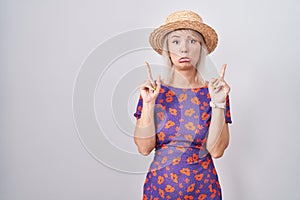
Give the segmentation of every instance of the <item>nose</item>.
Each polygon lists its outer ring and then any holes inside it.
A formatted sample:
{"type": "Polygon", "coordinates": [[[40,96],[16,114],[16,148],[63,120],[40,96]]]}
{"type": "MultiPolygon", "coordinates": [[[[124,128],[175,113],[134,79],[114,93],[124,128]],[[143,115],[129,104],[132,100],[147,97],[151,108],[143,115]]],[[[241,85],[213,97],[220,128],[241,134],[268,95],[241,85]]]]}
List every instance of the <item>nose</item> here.
{"type": "Polygon", "coordinates": [[[180,53],[187,53],[188,51],[188,47],[187,42],[182,42],[180,48],[180,53]]]}

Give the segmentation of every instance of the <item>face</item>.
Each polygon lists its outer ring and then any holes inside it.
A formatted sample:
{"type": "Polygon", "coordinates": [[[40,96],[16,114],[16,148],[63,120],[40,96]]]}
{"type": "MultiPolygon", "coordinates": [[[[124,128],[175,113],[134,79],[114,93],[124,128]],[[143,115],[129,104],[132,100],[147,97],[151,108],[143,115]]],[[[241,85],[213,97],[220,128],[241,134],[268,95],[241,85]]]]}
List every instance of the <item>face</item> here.
{"type": "Polygon", "coordinates": [[[180,70],[188,70],[192,68],[190,67],[196,67],[196,65],[199,59],[201,50],[201,42],[200,35],[196,31],[190,30],[178,30],[171,32],[168,36],[168,42],[169,54],[174,67],[180,70]]]}

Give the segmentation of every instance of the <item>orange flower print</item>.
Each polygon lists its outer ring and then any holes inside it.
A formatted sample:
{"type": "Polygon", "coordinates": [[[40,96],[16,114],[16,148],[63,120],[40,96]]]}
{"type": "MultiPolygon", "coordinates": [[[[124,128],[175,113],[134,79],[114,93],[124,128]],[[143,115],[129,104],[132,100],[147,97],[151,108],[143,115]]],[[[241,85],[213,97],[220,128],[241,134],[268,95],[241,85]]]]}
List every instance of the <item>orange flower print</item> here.
{"type": "Polygon", "coordinates": [[[145,185],[149,180],[147,177],[144,182],[145,185]]]}
{"type": "Polygon", "coordinates": [[[153,190],[157,190],[156,186],[154,185],[152,185],[153,190]]]}
{"type": "Polygon", "coordinates": [[[174,192],[175,188],[168,184],[165,188],[166,193],[167,192],[171,192],[170,193],[174,192]]]}
{"type": "Polygon", "coordinates": [[[168,97],[173,96],[175,95],[174,91],[170,90],[166,93],[167,98],[168,97]]]}
{"type": "Polygon", "coordinates": [[[193,137],[189,134],[185,134],[187,135],[184,135],[185,139],[191,142],[193,141],[193,137]]]}
{"type": "Polygon", "coordinates": [[[201,90],[200,89],[200,88],[194,88],[191,90],[195,93],[196,93],[201,90]]]}
{"type": "Polygon", "coordinates": [[[216,196],[216,191],[217,193],[216,189],[213,189],[213,192],[210,196],[211,199],[214,199],[216,196]]]}
{"type": "Polygon", "coordinates": [[[188,157],[186,161],[187,161],[188,164],[192,164],[193,162],[193,158],[192,157],[188,157]]]}
{"type": "Polygon", "coordinates": [[[172,108],[169,108],[169,111],[172,115],[177,116],[177,110],[172,108]]]}
{"type": "Polygon", "coordinates": [[[199,156],[197,155],[199,154],[193,153],[192,158],[193,156],[193,161],[197,161],[199,156]]]}
{"type": "Polygon", "coordinates": [[[210,99],[211,98],[210,93],[207,93],[207,98],[210,99]]]}
{"type": "Polygon", "coordinates": [[[216,175],[217,173],[215,167],[213,170],[213,174],[216,175]]]}
{"type": "Polygon", "coordinates": [[[195,174],[195,178],[197,181],[201,181],[203,177],[203,174],[197,174],[196,176],[195,174]]]}
{"type": "Polygon", "coordinates": [[[190,172],[189,168],[182,168],[180,171],[181,173],[186,175],[189,176],[190,176],[190,172]]]}
{"type": "Polygon", "coordinates": [[[205,161],[202,163],[202,167],[205,169],[207,169],[209,164],[209,162],[207,161],[205,161]]]}
{"type": "Polygon", "coordinates": [[[166,163],[167,159],[167,156],[164,156],[162,159],[161,163],[163,164],[166,163]]]}
{"type": "Polygon", "coordinates": [[[159,185],[163,184],[164,180],[164,177],[162,176],[158,176],[157,182],[159,185]]]}
{"type": "Polygon", "coordinates": [[[143,200],[148,200],[147,196],[146,195],[145,193],[143,196],[143,200]]]}
{"type": "Polygon", "coordinates": [[[182,102],[186,100],[187,98],[187,94],[180,94],[178,100],[180,102],[182,102]]]}
{"type": "Polygon", "coordinates": [[[202,116],[202,120],[206,120],[209,116],[209,114],[205,112],[203,112],[202,116]]]}
{"type": "Polygon", "coordinates": [[[185,124],[185,128],[189,130],[195,130],[195,126],[194,126],[193,122],[189,122],[185,124]]]}
{"type": "Polygon", "coordinates": [[[178,176],[176,174],[172,173],[169,175],[171,176],[171,180],[176,183],[178,183],[178,176]]]}
{"type": "Polygon", "coordinates": [[[153,176],[156,176],[157,175],[156,170],[157,169],[153,169],[152,172],[153,176]]]}
{"type": "Polygon", "coordinates": [[[164,141],[165,136],[164,132],[160,131],[162,132],[160,132],[157,134],[158,138],[160,141],[164,141]]]}
{"type": "Polygon", "coordinates": [[[166,91],[162,88],[161,87],[159,93],[164,93],[166,91]]]}
{"type": "Polygon", "coordinates": [[[198,98],[199,97],[193,97],[191,100],[192,103],[198,105],[201,103],[198,98]]]}
{"type": "Polygon", "coordinates": [[[169,120],[168,120],[165,126],[165,128],[169,128],[175,125],[175,123],[173,121],[169,120]]]}
{"type": "Polygon", "coordinates": [[[185,116],[187,116],[191,117],[195,112],[196,111],[192,108],[185,110],[185,114],[184,112],[185,116]]]}
{"type": "Polygon", "coordinates": [[[207,196],[206,194],[201,194],[198,196],[198,200],[205,200],[207,196]]]}
{"type": "Polygon", "coordinates": [[[170,103],[171,102],[173,101],[173,97],[172,96],[168,96],[167,98],[166,96],[166,102],[170,103]]]}
{"type": "Polygon", "coordinates": [[[185,180],[186,184],[188,184],[190,180],[191,179],[187,178],[185,180]]]}
{"type": "Polygon", "coordinates": [[[194,197],[190,195],[185,195],[184,198],[184,200],[194,200],[194,197]]]}
{"type": "Polygon", "coordinates": [[[231,110],[227,110],[226,115],[226,117],[230,117],[231,116],[230,111],[231,110]]]}
{"type": "Polygon", "coordinates": [[[180,152],[185,152],[185,148],[182,146],[178,146],[177,145],[176,150],[182,151],[180,152]]]}
{"type": "Polygon", "coordinates": [[[204,128],[203,125],[198,125],[198,129],[201,130],[204,128]]]}
{"type": "Polygon", "coordinates": [[[166,117],[165,116],[164,112],[158,112],[157,115],[161,121],[162,120],[166,117]]]}
{"type": "Polygon", "coordinates": [[[179,163],[181,160],[180,156],[179,158],[174,158],[172,162],[172,165],[176,165],[179,164],[179,163]]]}
{"type": "Polygon", "coordinates": [[[195,190],[194,189],[195,183],[191,184],[187,189],[187,192],[191,192],[195,190]]]}
{"type": "Polygon", "coordinates": [[[203,102],[203,106],[207,107],[209,104],[207,102],[203,102]]]}
{"type": "Polygon", "coordinates": [[[165,195],[163,190],[161,189],[159,189],[159,193],[161,197],[161,198],[165,198],[165,196],[163,195],[165,195]]]}

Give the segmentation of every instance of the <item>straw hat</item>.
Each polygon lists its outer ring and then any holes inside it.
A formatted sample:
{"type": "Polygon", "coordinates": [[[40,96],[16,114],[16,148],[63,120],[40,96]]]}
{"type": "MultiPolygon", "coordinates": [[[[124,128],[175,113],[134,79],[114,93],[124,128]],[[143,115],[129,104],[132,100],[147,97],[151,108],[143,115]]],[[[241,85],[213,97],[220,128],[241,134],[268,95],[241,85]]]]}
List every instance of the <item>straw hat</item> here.
{"type": "Polygon", "coordinates": [[[218,42],[218,38],[217,34],[214,29],[209,26],[203,22],[202,18],[197,14],[194,12],[186,10],[182,10],[184,11],[178,11],[171,14],[167,17],[165,24],[162,25],[158,28],[153,31],[150,35],[149,41],[152,47],[157,53],[162,54],[163,41],[165,36],[169,33],[175,30],[182,29],[189,29],[194,30],[202,34],[203,37],[207,47],[208,53],[211,53],[216,47],[218,42]]]}

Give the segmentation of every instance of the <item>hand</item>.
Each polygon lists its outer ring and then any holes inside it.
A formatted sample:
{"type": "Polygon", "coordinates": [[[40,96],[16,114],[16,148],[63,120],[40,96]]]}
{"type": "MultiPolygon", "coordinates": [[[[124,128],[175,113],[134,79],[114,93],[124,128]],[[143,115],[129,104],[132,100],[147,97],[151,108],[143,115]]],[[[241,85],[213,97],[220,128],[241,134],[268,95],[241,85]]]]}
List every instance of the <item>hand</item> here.
{"type": "Polygon", "coordinates": [[[227,64],[224,64],[221,69],[219,78],[214,78],[209,81],[208,86],[209,92],[211,97],[211,101],[215,102],[216,103],[224,103],[226,100],[226,98],[230,91],[230,89],[229,85],[225,82],[224,77],[227,64]]]}
{"type": "Polygon", "coordinates": [[[155,101],[159,93],[161,86],[161,80],[159,75],[156,82],[156,84],[153,80],[151,70],[149,63],[145,62],[147,71],[148,78],[140,87],[140,92],[144,103],[155,103],[155,101]]]}

